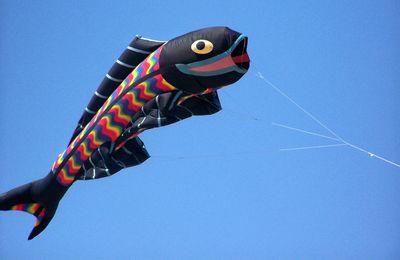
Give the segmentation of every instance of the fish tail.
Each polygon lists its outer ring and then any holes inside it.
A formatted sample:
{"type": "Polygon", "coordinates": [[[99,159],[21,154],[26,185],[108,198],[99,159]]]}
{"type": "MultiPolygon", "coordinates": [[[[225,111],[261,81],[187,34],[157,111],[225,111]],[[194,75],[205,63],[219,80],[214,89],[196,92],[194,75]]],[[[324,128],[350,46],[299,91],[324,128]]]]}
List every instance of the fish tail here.
{"type": "Polygon", "coordinates": [[[21,186],[13,189],[0,195],[0,210],[12,210],[23,211],[31,214],[36,217],[36,222],[28,238],[30,241],[44,230],[50,222],[54,216],[60,200],[68,188],[56,183],[54,174],[50,174],[44,178],[21,186]]]}

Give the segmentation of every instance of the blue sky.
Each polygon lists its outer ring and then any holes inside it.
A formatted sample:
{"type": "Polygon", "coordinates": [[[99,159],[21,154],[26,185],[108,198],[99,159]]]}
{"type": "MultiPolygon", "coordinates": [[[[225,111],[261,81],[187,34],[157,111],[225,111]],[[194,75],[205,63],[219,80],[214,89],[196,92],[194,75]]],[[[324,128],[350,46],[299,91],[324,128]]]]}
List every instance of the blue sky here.
{"type": "Polygon", "coordinates": [[[220,93],[223,111],[213,116],[195,118],[170,126],[145,132],[142,137],[152,157],[142,165],[101,180],[74,184],[62,201],[54,219],[43,233],[31,242],[26,239],[34,223],[34,217],[20,212],[0,212],[0,259],[310,259],[400,259],[400,225],[400,169],[349,147],[341,147],[293,151],[279,151],[283,148],[336,144],[334,141],[274,126],[273,122],[327,135],[331,135],[280,94],[254,75],[259,72],[345,140],[395,162],[400,163],[399,113],[400,83],[400,5],[398,1],[188,1],[17,1],[5,0],[0,2],[0,113],[1,117],[0,132],[0,188],[2,192],[46,175],[58,153],[64,149],[83,110],[98,84],[113,62],[137,33],[153,39],[167,40],[193,30],[214,25],[226,25],[249,36],[249,53],[253,66],[243,79],[220,93]]]}

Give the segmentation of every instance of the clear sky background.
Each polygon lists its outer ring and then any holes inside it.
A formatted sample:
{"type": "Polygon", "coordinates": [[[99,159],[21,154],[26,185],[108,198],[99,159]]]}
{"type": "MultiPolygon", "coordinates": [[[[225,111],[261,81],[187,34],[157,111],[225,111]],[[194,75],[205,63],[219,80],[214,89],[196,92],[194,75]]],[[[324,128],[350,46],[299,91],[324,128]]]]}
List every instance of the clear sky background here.
{"type": "Polygon", "coordinates": [[[31,215],[19,212],[0,212],[0,259],[400,259],[400,169],[349,147],[344,147],[291,151],[280,151],[284,148],[337,144],[335,141],[274,126],[274,122],[326,135],[333,136],[272,88],[255,76],[258,71],[348,142],[398,163],[400,159],[400,15],[400,2],[395,0],[307,1],[77,1],[29,1],[1,0],[0,5],[0,172],[0,192],[5,191],[46,175],[59,152],[64,150],[82,112],[98,84],[114,61],[136,34],[155,39],[167,40],[193,30],[213,25],[226,25],[249,36],[249,54],[252,60],[251,70],[239,82],[219,93],[224,111],[212,116],[192,118],[174,125],[145,132],[142,137],[152,157],[142,165],[101,180],[75,183],[63,199],[53,220],[45,231],[31,242],[26,239],[35,221],[31,215]]]}

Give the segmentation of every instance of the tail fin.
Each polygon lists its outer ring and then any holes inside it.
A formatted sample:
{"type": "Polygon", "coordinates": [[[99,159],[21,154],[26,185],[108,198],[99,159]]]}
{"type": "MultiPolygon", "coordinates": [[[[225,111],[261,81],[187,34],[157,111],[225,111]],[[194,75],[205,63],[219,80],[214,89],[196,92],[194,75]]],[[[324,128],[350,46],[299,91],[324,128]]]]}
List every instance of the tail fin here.
{"type": "Polygon", "coordinates": [[[28,240],[31,240],[43,231],[51,221],[56,211],[60,199],[61,199],[67,188],[63,191],[53,192],[48,191],[54,191],[54,186],[53,181],[48,179],[55,179],[50,174],[43,179],[23,185],[0,195],[0,210],[13,210],[24,211],[35,216],[37,220],[34,227],[29,235],[28,240]],[[51,184],[53,187],[46,187],[51,184]]]}

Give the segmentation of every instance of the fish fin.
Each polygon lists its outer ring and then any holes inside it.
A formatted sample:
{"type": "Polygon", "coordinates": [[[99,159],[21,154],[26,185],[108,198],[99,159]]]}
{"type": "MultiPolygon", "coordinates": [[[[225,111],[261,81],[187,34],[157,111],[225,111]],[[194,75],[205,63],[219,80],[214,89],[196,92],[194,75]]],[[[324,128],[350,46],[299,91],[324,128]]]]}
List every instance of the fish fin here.
{"type": "Polygon", "coordinates": [[[93,117],[108,98],[128,75],[133,71],[135,67],[143,61],[149,54],[153,52],[166,42],[164,41],[158,41],[136,36],[119,57],[112,66],[98,87],[78,122],[78,124],[70,140],[69,145],[76,137],[93,117]]]}
{"type": "Polygon", "coordinates": [[[47,208],[41,207],[40,209],[37,213],[33,214],[36,216],[37,220],[33,229],[28,237],[28,241],[32,239],[38,235],[45,229],[52,219],[54,217],[58,204],[54,207],[45,207],[47,208]]]}
{"type": "Polygon", "coordinates": [[[135,138],[130,139],[123,144],[119,146],[117,150],[114,151],[111,155],[112,160],[125,168],[135,166],[140,164],[147,160],[150,156],[144,144],[141,139],[137,136],[133,137],[135,138]]]}
{"type": "Polygon", "coordinates": [[[138,165],[142,163],[150,157],[142,141],[137,137],[135,137],[126,141],[114,150],[110,152],[109,148],[105,146],[101,147],[94,152],[91,156],[84,164],[81,170],[77,176],[77,179],[82,180],[90,180],[97,179],[110,176],[120,171],[121,169],[138,165]]]}
{"type": "Polygon", "coordinates": [[[219,99],[217,91],[214,91],[209,93],[200,95],[194,95],[186,97],[184,97],[178,102],[180,107],[183,107],[192,112],[193,115],[210,115],[219,112],[222,108],[219,99]]]}
{"type": "Polygon", "coordinates": [[[36,222],[28,238],[29,241],[39,234],[45,229],[52,219],[56,211],[60,199],[68,188],[59,189],[60,184],[54,185],[55,179],[53,174],[49,174],[48,176],[37,181],[20,186],[0,195],[0,210],[12,210],[23,211],[31,214],[36,217],[36,222]]]}

